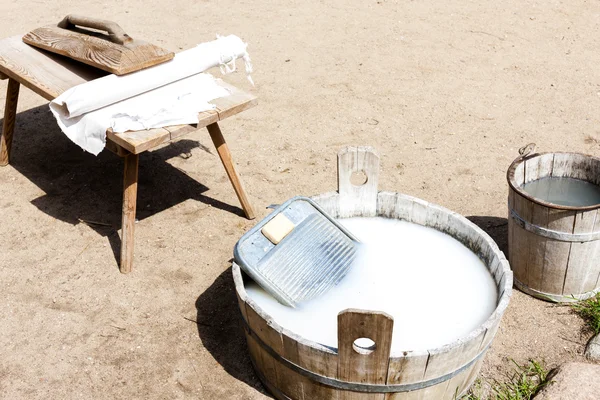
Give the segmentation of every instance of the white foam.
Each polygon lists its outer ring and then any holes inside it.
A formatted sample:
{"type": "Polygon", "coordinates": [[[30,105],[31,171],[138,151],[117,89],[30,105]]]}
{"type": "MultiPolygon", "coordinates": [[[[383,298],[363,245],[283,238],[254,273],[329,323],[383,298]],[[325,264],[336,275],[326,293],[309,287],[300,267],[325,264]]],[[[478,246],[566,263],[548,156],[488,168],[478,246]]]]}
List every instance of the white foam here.
{"type": "Polygon", "coordinates": [[[454,238],[433,229],[402,221],[382,218],[352,218],[339,221],[351,231],[363,244],[356,261],[351,270],[341,283],[321,297],[302,304],[296,309],[282,305],[253,282],[247,282],[246,287],[248,295],[281,326],[305,338],[337,349],[337,314],[344,309],[350,308],[383,311],[394,317],[392,353],[397,354],[403,351],[433,349],[449,343],[467,334],[478,327],[491,315],[497,304],[497,290],[496,285],[488,269],[478,257],[454,238]]]}

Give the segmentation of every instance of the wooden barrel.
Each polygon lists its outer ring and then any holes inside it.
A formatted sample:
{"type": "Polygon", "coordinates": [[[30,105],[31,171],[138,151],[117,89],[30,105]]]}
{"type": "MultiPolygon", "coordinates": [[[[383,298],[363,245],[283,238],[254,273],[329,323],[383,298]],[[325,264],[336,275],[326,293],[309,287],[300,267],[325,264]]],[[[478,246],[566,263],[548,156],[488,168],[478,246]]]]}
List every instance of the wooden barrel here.
{"type": "Polygon", "coordinates": [[[600,186],[600,159],[592,156],[576,153],[539,153],[516,159],[508,169],[507,176],[509,187],[508,206],[509,258],[514,274],[515,284],[521,291],[542,299],[557,302],[569,302],[586,299],[595,295],[600,289],[600,204],[587,207],[575,207],[556,205],[531,196],[522,190],[523,184],[547,177],[566,177],[580,179],[600,186]]]}
{"type": "Polygon", "coordinates": [[[377,192],[377,178],[380,158],[371,148],[349,148],[338,154],[338,179],[339,191],[313,197],[327,212],[337,218],[361,216],[366,217],[379,216],[404,220],[433,228],[451,235],[479,255],[492,274],[498,289],[497,307],[486,322],[466,336],[440,348],[423,351],[405,351],[400,354],[390,354],[393,319],[380,311],[346,310],[338,316],[338,349],[333,349],[306,339],[280,326],[247,295],[244,286],[245,276],[237,265],[233,263],[233,276],[251,358],[258,376],[271,393],[278,399],[308,400],[321,399],[381,400],[385,399],[402,400],[428,399],[451,400],[465,393],[477,376],[485,354],[493,340],[502,316],[508,304],[512,286],[512,273],[506,259],[493,240],[474,224],[458,214],[416,198],[397,193],[377,192]],[[371,352],[354,348],[353,343],[357,338],[371,338],[376,344],[371,352]],[[350,175],[356,171],[364,171],[368,181],[358,188],[350,183],[350,175]]]}

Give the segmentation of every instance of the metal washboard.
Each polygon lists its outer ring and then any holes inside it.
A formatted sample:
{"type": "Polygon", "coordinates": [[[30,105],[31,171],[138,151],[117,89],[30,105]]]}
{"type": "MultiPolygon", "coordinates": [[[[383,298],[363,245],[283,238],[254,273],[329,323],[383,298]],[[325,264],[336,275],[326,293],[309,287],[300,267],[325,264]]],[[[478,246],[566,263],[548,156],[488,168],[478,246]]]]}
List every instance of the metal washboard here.
{"type": "Polygon", "coordinates": [[[327,214],[311,199],[304,197],[294,197],[275,209],[272,213],[242,237],[235,246],[234,253],[235,260],[250,277],[280,302],[288,306],[294,307],[299,303],[315,298],[340,282],[351,266],[356,254],[356,238],[342,226],[327,214]]]}

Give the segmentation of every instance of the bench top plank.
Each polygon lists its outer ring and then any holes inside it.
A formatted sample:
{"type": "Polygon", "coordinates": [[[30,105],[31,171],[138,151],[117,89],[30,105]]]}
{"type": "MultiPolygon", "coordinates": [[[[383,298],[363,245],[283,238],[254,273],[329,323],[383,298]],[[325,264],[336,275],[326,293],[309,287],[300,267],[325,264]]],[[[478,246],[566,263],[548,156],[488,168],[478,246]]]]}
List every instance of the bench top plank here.
{"type": "MultiPolygon", "coordinates": [[[[58,55],[35,48],[24,43],[20,35],[0,40],[0,78],[5,75],[19,82],[41,96],[50,101],[72,87],[100,77],[107,73],[58,55]]],[[[108,129],[107,134],[107,141],[111,141],[132,153],[137,154],[174,139],[195,130],[202,128],[236,114],[257,104],[257,97],[217,79],[219,84],[231,91],[229,96],[210,101],[217,108],[199,114],[199,123],[195,125],[182,125],[139,131],[131,131],[117,134],[108,129]]]]}
{"type": "Polygon", "coordinates": [[[48,100],[52,100],[70,88],[105,75],[106,73],[59,55],[37,49],[24,43],[20,35],[0,40],[0,71],[9,77],[18,81],[22,84],[48,100]]]}

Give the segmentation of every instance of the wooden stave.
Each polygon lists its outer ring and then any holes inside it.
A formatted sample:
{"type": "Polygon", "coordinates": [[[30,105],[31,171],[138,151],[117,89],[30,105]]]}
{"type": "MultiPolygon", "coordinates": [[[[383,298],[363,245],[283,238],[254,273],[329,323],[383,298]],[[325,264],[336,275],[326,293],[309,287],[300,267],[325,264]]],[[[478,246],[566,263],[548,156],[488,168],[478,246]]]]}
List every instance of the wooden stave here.
{"type": "MultiPolygon", "coordinates": [[[[490,258],[495,259],[496,270],[493,274],[500,294],[496,309],[486,322],[468,335],[440,348],[421,352],[406,352],[402,357],[391,356],[387,382],[388,386],[395,386],[394,379],[390,380],[390,374],[396,366],[413,362],[417,365],[423,365],[422,359],[427,369],[437,364],[454,360],[455,367],[450,370],[458,370],[464,363],[465,358],[473,357],[473,353],[481,353],[480,359],[472,359],[473,363],[459,374],[437,385],[409,392],[385,393],[361,393],[353,392],[349,395],[340,390],[324,386],[292,371],[279,362],[279,374],[264,374],[265,363],[270,370],[274,359],[264,350],[256,348],[255,341],[246,330],[246,335],[249,345],[254,347],[250,354],[256,366],[261,366],[260,374],[267,387],[275,387],[284,396],[295,393],[297,397],[277,397],[278,398],[312,398],[335,399],[341,398],[364,399],[389,399],[404,400],[429,397],[434,395],[441,399],[453,399],[456,393],[465,393],[479,372],[483,358],[494,337],[510,298],[512,287],[512,273],[506,259],[495,243],[485,232],[462,216],[446,209],[407,195],[380,191],[377,195],[377,215],[401,219],[407,219],[403,209],[407,204],[412,204],[416,209],[429,211],[433,217],[429,222],[437,229],[449,220],[468,227],[470,234],[480,238],[469,244],[476,247],[487,246],[487,266],[491,269],[490,258]],[[307,397],[307,388],[312,395],[307,397]],[[444,222],[444,215],[448,218],[444,222]],[[455,385],[450,387],[451,381],[455,385]]],[[[264,343],[275,349],[278,356],[292,361],[302,367],[311,367],[304,353],[309,349],[313,352],[313,356],[325,360],[317,368],[327,372],[327,376],[336,378],[337,353],[329,348],[303,338],[282,328],[246,296],[241,271],[234,262],[233,273],[239,303],[245,305],[246,314],[254,312],[264,319],[256,333],[264,343]],[[293,349],[293,341],[303,349],[293,349]],[[280,346],[278,336],[283,344],[280,346]]],[[[338,192],[329,192],[312,198],[335,218],[340,214],[340,196],[338,192]]],[[[407,385],[435,379],[436,375],[425,378],[427,370],[426,368],[420,379],[403,382],[407,385]]],[[[427,224],[427,214],[410,218],[411,222],[427,224]]],[[[352,216],[347,210],[343,210],[344,217],[352,216]]],[[[248,316],[243,316],[248,323],[248,316]]],[[[478,248],[470,248],[477,252],[478,248]]],[[[437,377],[445,375],[441,372],[437,377]]],[[[255,329],[249,324],[250,329],[255,329]]]]}

